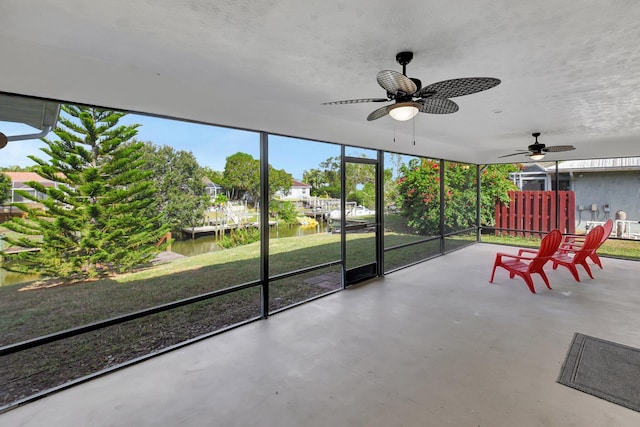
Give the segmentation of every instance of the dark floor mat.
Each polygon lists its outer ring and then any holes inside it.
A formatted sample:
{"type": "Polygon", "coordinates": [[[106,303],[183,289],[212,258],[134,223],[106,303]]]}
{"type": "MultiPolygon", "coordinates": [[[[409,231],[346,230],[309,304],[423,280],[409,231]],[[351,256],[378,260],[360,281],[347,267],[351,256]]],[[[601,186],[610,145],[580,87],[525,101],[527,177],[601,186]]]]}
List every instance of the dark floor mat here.
{"type": "Polygon", "coordinates": [[[557,381],[562,384],[584,392],[640,412],[640,349],[634,348],[593,337],[575,333],[573,340],[557,381]]]}

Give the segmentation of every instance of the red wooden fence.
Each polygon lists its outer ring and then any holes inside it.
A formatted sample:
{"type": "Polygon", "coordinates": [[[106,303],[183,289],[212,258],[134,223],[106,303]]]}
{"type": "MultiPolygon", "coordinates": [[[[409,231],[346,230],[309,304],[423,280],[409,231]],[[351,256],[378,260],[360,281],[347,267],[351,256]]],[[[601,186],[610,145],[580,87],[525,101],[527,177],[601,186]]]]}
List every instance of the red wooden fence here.
{"type": "Polygon", "coordinates": [[[575,193],[571,191],[558,191],[558,200],[556,200],[556,191],[510,191],[509,195],[511,200],[509,204],[497,203],[495,210],[495,220],[496,234],[508,234],[514,236],[518,235],[527,237],[540,232],[547,232],[557,228],[563,233],[575,234],[575,193]],[[559,224],[557,221],[556,208],[559,212],[559,224]],[[497,229],[508,229],[511,231],[503,232],[497,229]]]}

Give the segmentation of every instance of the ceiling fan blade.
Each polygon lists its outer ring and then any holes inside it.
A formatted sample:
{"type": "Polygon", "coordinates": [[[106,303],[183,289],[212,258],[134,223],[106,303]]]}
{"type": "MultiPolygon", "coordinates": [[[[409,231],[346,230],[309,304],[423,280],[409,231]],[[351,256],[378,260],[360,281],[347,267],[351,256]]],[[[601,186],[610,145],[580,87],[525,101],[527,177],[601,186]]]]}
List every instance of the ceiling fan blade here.
{"type": "Polygon", "coordinates": [[[422,106],[419,111],[424,113],[435,114],[448,114],[457,112],[459,108],[456,103],[448,99],[434,99],[429,98],[418,101],[418,103],[423,105],[422,106]]]}
{"type": "Polygon", "coordinates": [[[379,108],[370,113],[367,118],[367,121],[372,121],[380,118],[383,117],[388,114],[388,107],[390,106],[385,106],[380,108],[379,108]]]}
{"type": "Polygon", "coordinates": [[[410,79],[404,75],[398,72],[390,70],[381,70],[377,76],[377,81],[381,87],[391,94],[395,94],[400,91],[408,95],[414,94],[417,90],[416,84],[410,79]]]}
{"type": "Polygon", "coordinates": [[[327,105],[348,104],[360,103],[375,102],[386,102],[390,100],[386,98],[367,98],[365,99],[355,99],[349,100],[335,101],[323,103],[320,105],[327,105]]]}
{"type": "Polygon", "coordinates": [[[467,78],[461,78],[442,81],[428,85],[420,90],[415,96],[427,98],[449,98],[473,94],[482,91],[492,88],[500,84],[501,80],[489,77],[471,77],[467,78]]]}
{"type": "Polygon", "coordinates": [[[570,145],[559,145],[557,146],[552,146],[544,148],[542,151],[547,152],[562,152],[575,150],[575,147],[570,145]]]}
{"type": "Polygon", "coordinates": [[[529,153],[528,151],[521,151],[523,152],[518,152],[505,155],[497,157],[499,158],[512,157],[510,156],[523,155],[529,153]]]}

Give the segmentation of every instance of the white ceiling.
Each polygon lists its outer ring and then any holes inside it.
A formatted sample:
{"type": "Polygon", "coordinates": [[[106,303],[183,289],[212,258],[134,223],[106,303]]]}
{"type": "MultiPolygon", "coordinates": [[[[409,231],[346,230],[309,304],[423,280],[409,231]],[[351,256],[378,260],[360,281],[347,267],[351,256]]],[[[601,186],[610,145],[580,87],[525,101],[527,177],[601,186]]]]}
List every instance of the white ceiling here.
{"type": "Polygon", "coordinates": [[[640,3],[636,0],[515,1],[397,0],[304,1],[252,0],[114,0],[100,2],[81,0],[3,0],[0,10],[0,91],[129,110],[292,136],[476,163],[527,160],[523,157],[497,158],[533,143],[532,131],[542,132],[540,141],[548,145],[574,144],[576,151],[549,154],[545,160],[640,156],[640,3]],[[375,80],[379,69],[403,70],[394,57],[401,50],[412,50],[415,56],[406,73],[422,80],[423,85],[459,77],[497,77],[503,82],[489,91],[452,99],[461,107],[457,113],[445,115],[419,114],[413,122],[400,123],[386,117],[369,123],[365,118],[381,103],[323,106],[322,102],[357,98],[384,97],[384,91],[375,80]],[[414,123],[416,144],[412,146],[414,123]]]}

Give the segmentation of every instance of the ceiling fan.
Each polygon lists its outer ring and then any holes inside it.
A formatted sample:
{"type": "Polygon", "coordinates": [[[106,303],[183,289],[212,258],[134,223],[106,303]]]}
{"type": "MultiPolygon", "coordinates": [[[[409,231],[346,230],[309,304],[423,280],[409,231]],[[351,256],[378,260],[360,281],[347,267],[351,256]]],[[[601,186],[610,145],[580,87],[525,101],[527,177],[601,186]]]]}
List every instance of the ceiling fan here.
{"type": "Polygon", "coordinates": [[[406,77],[406,66],[413,58],[413,52],[405,51],[396,54],[396,60],[403,68],[402,73],[390,70],[383,70],[377,73],[377,80],[380,86],[386,90],[386,98],[369,98],[327,102],[321,105],[349,104],[358,103],[395,101],[391,104],[377,109],[368,115],[367,120],[371,121],[389,115],[396,120],[403,121],[410,120],[419,112],[434,114],[446,114],[455,113],[459,108],[457,104],[449,99],[453,97],[468,95],[489,89],[498,85],[501,81],[497,78],[485,77],[477,77],[461,78],[442,81],[428,85],[423,88],[419,79],[406,77]]]}
{"type": "Polygon", "coordinates": [[[532,160],[536,161],[540,161],[544,158],[546,153],[551,152],[559,152],[570,151],[575,149],[575,147],[571,145],[566,145],[550,146],[548,147],[544,144],[538,142],[538,137],[540,136],[540,132],[535,132],[531,134],[535,139],[534,144],[528,146],[528,150],[523,150],[513,153],[498,157],[501,158],[524,154],[529,156],[532,160]]]}

